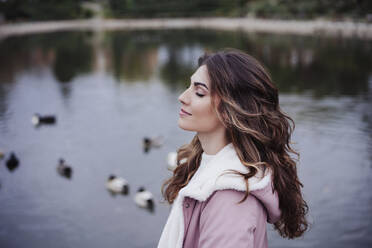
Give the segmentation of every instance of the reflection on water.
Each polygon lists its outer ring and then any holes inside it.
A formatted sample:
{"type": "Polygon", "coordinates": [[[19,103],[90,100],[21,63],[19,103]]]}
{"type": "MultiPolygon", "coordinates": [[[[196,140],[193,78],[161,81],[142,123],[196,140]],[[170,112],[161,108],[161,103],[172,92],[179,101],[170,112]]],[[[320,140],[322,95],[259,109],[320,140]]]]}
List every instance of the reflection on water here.
{"type": "Polygon", "coordinates": [[[372,177],[372,107],[372,46],[371,41],[331,39],[312,37],[199,30],[140,31],[96,33],[88,32],[65,32],[8,38],[0,42],[0,151],[4,151],[6,156],[0,162],[0,247],[46,247],[115,247],[119,244],[125,247],[155,247],[169,212],[169,207],[161,201],[160,185],[171,174],[167,170],[167,154],[190,140],[193,134],[177,128],[178,96],[187,85],[197,65],[197,59],[204,51],[230,47],[240,48],[258,58],[269,70],[281,93],[280,100],[282,108],[294,118],[296,125],[293,141],[300,154],[299,173],[304,185],[304,193],[310,207],[311,230],[303,238],[293,241],[281,239],[270,227],[269,237],[270,247],[368,247],[372,245],[371,231],[372,217],[372,194],[368,191],[372,177]],[[114,197],[108,192],[105,185],[110,174],[123,176],[132,190],[127,194],[114,197]],[[147,188],[154,198],[153,212],[139,207],[137,189],[142,187],[147,188]],[[58,120],[55,125],[42,125],[34,129],[29,119],[36,113],[43,115],[55,114],[58,120]],[[66,181],[57,167],[59,158],[64,158],[73,170],[73,177],[66,181]],[[11,174],[5,166],[11,151],[15,151],[21,166],[11,174]],[[156,137],[162,137],[160,146],[150,144],[156,137]]]}
{"type": "Polygon", "coordinates": [[[56,33],[22,37],[8,38],[0,44],[1,57],[0,62],[1,67],[0,78],[2,83],[9,83],[14,82],[16,75],[28,71],[32,71],[37,74],[45,67],[51,68],[54,76],[59,83],[69,83],[79,76],[101,70],[111,75],[120,82],[148,82],[153,76],[157,76],[164,82],[172,86],[176,84],[183,85],[196,66],[196,59],[205,50],[214,50],[226,47],[235,47],[248,52],[262,61],[270,70],[275,81],[280,88],[281,92],[294,92],[299,93],[310,89],[315,96],[334,95],[355,95],[367,90],[370,71],[372,47],[370,41],[331,39],[323,39],[315,37],[277,36],[266,34],[248,34],[237,32],[230,32],[195,30],[142,31],[101,33],[81,32],[56,33]]]}

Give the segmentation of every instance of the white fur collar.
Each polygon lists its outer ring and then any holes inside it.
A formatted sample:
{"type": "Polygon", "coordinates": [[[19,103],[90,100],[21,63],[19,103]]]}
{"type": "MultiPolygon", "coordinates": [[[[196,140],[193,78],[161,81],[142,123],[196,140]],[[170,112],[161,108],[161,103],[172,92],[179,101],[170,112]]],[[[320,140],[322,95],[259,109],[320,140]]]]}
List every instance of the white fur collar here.
{"type": "MultiPolygon", "coordinates": [[[[222,175],[227,170],[234,170],[247,173],[248,169],[241,163],[235,151],[233,144],[229,143],[214,156],[202,154],[202,158],[200,166],[188,184],[180,190],[178,195],[174,202],[169,216],[159,241],[158,248],[182,248],[184,235],[184,230],[183,201],[186,196],[193,198],[199,201],[205,201],[212,195],[214,191],[228,189],[234,189],[240,191],[246,191],[245,182],[241,176],[230,173],[222,175]]],[[[264,188],[271,180],[271,174],[269,170],[266,170],[265,176],[263,176],[264,172],[260,169],[255,177],[251,177],[248,181],[250,191],[264,188]]]]}

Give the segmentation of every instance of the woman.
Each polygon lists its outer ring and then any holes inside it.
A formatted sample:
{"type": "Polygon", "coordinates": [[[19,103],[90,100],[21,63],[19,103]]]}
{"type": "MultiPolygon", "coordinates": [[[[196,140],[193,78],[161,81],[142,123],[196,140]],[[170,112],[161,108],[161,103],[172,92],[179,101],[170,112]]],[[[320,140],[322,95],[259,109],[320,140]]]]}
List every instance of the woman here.
{"type": "Polygon", "coordinates": [[[297,176],[296,163],[290,156],[290,152],[299,156],[290,146],[290,137],[294,128],[294,121],[281,111],[279,105],[278,92],[264,68],[252,57],[236,49],[228,49],[212,54],[206,54],[199,59],[199,69],[192,75],[190,87],[178,97],[182,106],[178,123],[181,129],[197,132],[192,141],[178,150],[177,161],[178,165],[171,178],[164,183],[162,190],[164,197],[173,206],[157,247],[162,248],[212,248],[267,247],[266,221],[272,223],[281,236],[288,238],[300,237],[309,226],[305,218],[308,207],[302,196],[301,189],[302,185],[297,176]]]}

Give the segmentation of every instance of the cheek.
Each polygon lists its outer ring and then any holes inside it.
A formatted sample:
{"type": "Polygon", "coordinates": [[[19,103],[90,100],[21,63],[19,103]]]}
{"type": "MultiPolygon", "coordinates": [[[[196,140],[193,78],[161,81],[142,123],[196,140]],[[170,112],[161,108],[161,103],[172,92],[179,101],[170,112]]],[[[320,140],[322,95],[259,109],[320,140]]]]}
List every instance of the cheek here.
{"type": "Polygon", "coordinates": [[[194,124],[197,125],[200,130],[198,131],[209,131],[215,128],[220,124],[220,122],[214,110],[211,105],[212,104],[204,104],[196,111],[194,111],[195,115],[193,116],[192,116],[194,120],[194,124]]]}
{"type": "Polygon", "coordinates": [[[199,120],[203,120],[205,121],[209,120],[214,117],[214,112],[210,105],[206,105],[202,107],[196,112],[197,116],[196,116],[199,120]]]}
{"type": "Polygon", "coordinates": [[[179,127],[185,130],[191,131],[202,132],[209,132],[214,130],[218,127],[222,125],[219,120],[215,111],[212,107],[211,103],[209,99],[203,99],[203,101],[199,101],[199,99],[197,99],[191,103],[190,109],[193,115],[188,117],[180,117],[178,123],[179,127]]]}

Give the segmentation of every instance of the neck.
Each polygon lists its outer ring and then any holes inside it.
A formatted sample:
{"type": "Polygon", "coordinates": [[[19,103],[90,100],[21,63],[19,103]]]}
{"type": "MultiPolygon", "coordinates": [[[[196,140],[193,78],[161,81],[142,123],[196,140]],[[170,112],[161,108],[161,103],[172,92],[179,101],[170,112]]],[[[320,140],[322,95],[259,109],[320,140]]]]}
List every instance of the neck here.
{"type": "Polygon", "coordinates": [[[214,132],[204,133],[198,132],[197,135],[202,147],[205,154],[209,155],[213,155],[217,154],[220,150],[228,144],[228,143],[225,132],[225,128],[222,127],[218,129],[213,131],[214,132]]]}

